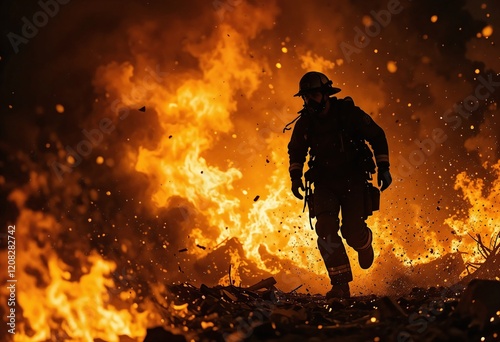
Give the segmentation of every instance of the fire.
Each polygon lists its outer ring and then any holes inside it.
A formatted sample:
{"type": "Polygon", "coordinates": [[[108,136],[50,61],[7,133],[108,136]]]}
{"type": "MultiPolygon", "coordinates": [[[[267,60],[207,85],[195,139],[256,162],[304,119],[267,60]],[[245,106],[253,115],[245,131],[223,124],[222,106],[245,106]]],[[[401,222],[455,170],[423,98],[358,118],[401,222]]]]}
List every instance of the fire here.
{"type": "MultiPolygon", "coordinates": [[[[95,98],[82,110],[62,97],[50,105],[36,106],[36,124],[25,132],[30,144],[46,147],[32,155],[20,153],[15,157],[24,163],[19,169],[29,178],[22,187],[7,187],[9,199],[18,211],[16,244],[17,303],[20,317],[16,341],[60,340],[118,341],[124,336],[141,341],[150,325],[174,325],[147,300],[166,291],[163,286],[172,282],[250,285],[244,281],[268,273],[275,276],[279,288],[287,291],[305,283],[311,292],[325,292],[328,280],[303,204],[291,196],[286,146],[291,133],[281,134],[282,127],[292,119],[303,103],[292,98],[299,75],[312,69],[328,73],[343,90],[342,96],[352,96],[360,107],[374,116],[391,138],[391,157],[397,164],[398,143],[411,139],[398,131],[416,128],[407,122],[420,120],[418,110],[429,110],[420,102],[424,92],[441,103],[456,100],[455,95],[466,91],[462,81],[452,85],[438,72],[420,85],[428,69],[440,64],[431,48],[412,76],[408,65],[419,60],[384,43],[398,38],[396,20],[379,34],[394,34],[396,38],[374,37],[371,47],[356,52],[356,64],[335,51],[343,39],[352,39],[352,28],[373,23],[370,16],[342,8],[313,15],[313,5],[304,12],[298,2],[285,11],[297,11],[298,24],[279,22],[280,11],[273,1],[264,5],[232,0],[211,14],[209,23],[199,23],[207,32],[192,31],[184,22],[175,29],[153,21],[127,28],[130,46],[122,56],[99,56],[99,67],[92,69],[95,98]],[[91,132],[103,118],[113,126],[99,144],[70,142],[66,132],[56,132],[59,126],[38,128],[39,122],[52,122],[46,107],[60,120],[76,117],[71,132],[80,135],[82,127],[91,132]],[[60,184],[46,168],[56,158],[70,169],[60,184]],[[157,42],[158,27],[169,36],[184,36],[177,51],[169,51],[170,45],[157,42]],[[230,246],[211,265],[196,263],[237,240],[237,247],[230,246]],[[331,12],[342,30],[325,30],[321,17],[331,12]],[[93,148],[88,156],[67,154],[65,146],[93,148]],[[145,286],[124,286],[123,265],[131,266],[124,273],[145,286]],[[396,89],[404,83],[411,83],[411,96],[399,89],[385,95],[386,89],[396,89]],[[361,19],[357,24],[347,22],[350,11],[361,19]]],[[[382,197],[382,209],[367,221],[374,233],[375,263],[368,273],[359,268],[355,251],[347,248],[354,274],[353,293],[385,292],[390,281],[454,252],[461,252],[466,262],[482,261],[471,235],[480,234],[487,242],[499,228],[500,163],[483,165],[493,180],[490,185],[478,176],[460,172],[454,184],[459,206],[468,204],[468,208],[432,225],[433,213],[426,212],[419,186],[433,176],[417,170],[402,183],[396,182],[382,197]]],[[[493,130],[464,143],[471,154],[480,145],[480,157],[487,161],[495,139],[493,119],[481,124],[470,121],[471,130],[493,130]]],[[[168,315],[186,318],[187,303],[169,303],[168,315]]],[[[412,41],[419,49],[433,39],[432,33],[419,34],[412,41]]],[[[439,274],[431,274],[422,284],[447,283],[439,274]]],[[[481,35],[489,41],[494,38],[494,26],[487,25],[481,35]]],[[[447,22],[447,16],[434,17],[432,26],[447,22]]],[[[8,184],[7,177],[0,176],[0,186],[8,184]]],[[[492,101],[487,110],[496,111],[496,104],[492,101]]],[[[475,65],[471,73],[482,73],[475,65]]]]}
{"type": "Polygon", "coordinates": [[[487,247],[491,247],[488,242],[496,243],[495,239],[498,233],[499,235],[500,217],[499,207],[500,203],[500,161],[492,165],[486,162],[483,165],[493,178],[491,185],[487,186],[483,178],[473,178],[465,172],[460,173],[457,177],[455,184],[455,189],[461,191],[464,199],[469,205],[468,211],[461,215],[458,214],[446,219],[445,223],[449,225],[457,237],[454,241],[453,246],[458,251],[465,253],[464,258],[468,263],[480,262],[484,259],[478,251],[476,242],[470,236],[480,235],[487,247]]]}
{"type": "MultiPolygon", "coordinates": [[[[143,337],[151,320],[156,318],[147,311],[140,311],[136,302],[136,292],[118,290],[110,276],[117,267],[114,262],[104,260],[101,256],[94,252],[87,256],[77,252],[75,256],[84,261],[80,271],[60,260],[50,243],[50,231],[59,229],[60,226],[53,217],[25,209],[21,211],[16,227],[31,227],[38,234],[37,241],[29,238],[29,230],[20,230],[16,237],[17,245],[17,253],[25,256],[17,259],[17,306],[18,314],[21,310],[24,320],[17,325],[15,339],[17,341],[66,340],[93,341],[96,337],[108,341],[119,341],[121,335],[136,338],[143,337]],[[122,300],[113,304],[116,299],[110,296],[110,292],[122,300]],[[75,272],[83,275],[78,279],[73,279],[75,272]],[[114,305],[119,304],[121,308],[114,305]]],[[[15,191],[12,195],[18,202],[22,201],[23,194],[15,191]]]]}
{"type": "MultiPolygon", "coordinates": [[[[170,197],[176,195],[187,199],[200,211],[208,217],[210,226],[216,227],[216,234],[208,236],[198,227],[192,227],[193,243],[208,246],[215,246],[229,237],[238,236],[248,252],[248,257],[253,257],[263,269],[267,269],[259,259],[257,250],[266,233],[265,226],[272,231],[276,226],[276,222],[269,222],[269,218],[263,214],[268,210],[278,208],[287,201],[285,196],[277,203],[276,197],[256,202],[252,207],[242,204],[241,193],[237,191],[234,184],[244,177],[243,171],[234,166],[216,166],[207,159],[219,153],[213,146],[217,144],[222,145],[221,140],[237,136],[231,115],[238,110],[235,99],[237,92],[249,97],[256,91],[260,84],[258,77],[261,68],[259,64],[248,60],[248,46],[243,34],[222,23],[220,30],[221,37],[216,37],[218,42],[212,51],[196,53],[203,66],[203,74],[198,78],[190,78],[179,85],[175,92],[169,94],[163,89],[159,89],[154,93],[161,94],[152,99],[152,104],[158,112],[164,135],[155,150],[140,148],[135,169],[151,176],[154,189],[152,200],[157,207],[164,207],[168,205],[170,197]],[[250,219],[246,219],[241,214],[250,209],[250,219]],[[254,215],[255,210],[260,210],[261,216],[254,215]]],[[[283,195],[284,182],[280,181],[279,187],[274,183],[267,185],[274,193],[283,195]]],[[[229,165],[236,163],[246,163],[238,156],[239,151],[225,151],[239,158],[230,161],[229,165]]],[[[278,170],[279,176],[270,178],[276,180],[283,178],[283,170],[278,170]]]]}
{"type": "Polygon", "coordinates": [[[226,276],[222,277],[219,281],[219,285],[227,286],[232,285],[241,284],[240,269],[245,266],[245,261],[241,259],[238,253],[232,250],[227,251],[230,255],[230,261],[231,269],[226,276]]]}
{"type": "MultiPolygon", "coordinates": [[[[117,266],[112,262],[106,261],[96,254],[92,254],[87,258],[91,265],[87,273],[81,277],[77,283],[69,280],[70,275],[69,271],[62,271],[68,267],[62,264],[55,257],[49,260],[49,271],[51,283],[40,296],[47,297],[47,303],[34,302],[30,303],[28,298],[21,297],[20,302],[29,317],[36,317],[36,307],[39,305],[54,312],[53,316],[49,319],[40,315],[40,321],[30,324],[37,333],[32,340],[44,339],[51,335],[46,322],[55,318],[64,319],[63,330],[69,333],[69,338],[85,341],[93,341],[96,337],[109,341],[118,341],[120,336],[127,336],[135,338],[144,336],[147,325],[148,312],[137,312],[137,305],[132,304],[129,308],[119,310],[112,305],[108,304],[110,300],[108,289],[115,287],[113,281],[108,278],[117,266]],[[32,304],[35,308],[31,309],[32,304]]],[[[130,292],[126,296],[125,300],[134,299],[136,293],[130,292]]]]}

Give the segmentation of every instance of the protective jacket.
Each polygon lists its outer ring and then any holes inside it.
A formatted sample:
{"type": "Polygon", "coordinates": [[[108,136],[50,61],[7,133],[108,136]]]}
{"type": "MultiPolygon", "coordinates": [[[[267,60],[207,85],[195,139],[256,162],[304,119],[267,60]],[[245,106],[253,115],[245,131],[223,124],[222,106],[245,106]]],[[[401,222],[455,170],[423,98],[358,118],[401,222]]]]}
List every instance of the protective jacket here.
{"type": "Polygon", "coordinates": [[[375,169],[372,154],[366,145],[365,140],[369,143],[374,153],[377,167],[389,167],[388,146],[385,134],[382,128],[373,121],[371,117],[354,104],[350,96],[340,100],[333,96],[330,100],[330,109],[325,118],[318,117],[308,114],[304,111],[296,123],[288,147],[290,164],[289,171],[292,180],[301,178],[308,151],[310,155],[310,160],[314,160],[315,177],[323,178],[337,174],[343,174],[358,172],[374,173],[375,169]]]}

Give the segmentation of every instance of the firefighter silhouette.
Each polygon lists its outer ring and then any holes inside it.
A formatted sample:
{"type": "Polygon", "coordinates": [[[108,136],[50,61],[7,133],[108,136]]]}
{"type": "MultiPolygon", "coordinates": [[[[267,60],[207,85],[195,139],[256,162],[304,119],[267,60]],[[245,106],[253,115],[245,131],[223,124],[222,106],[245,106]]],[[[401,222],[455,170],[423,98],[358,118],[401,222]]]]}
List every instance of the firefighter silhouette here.
{"type": "Polygon", "coordinates": [[[332,81],[323,73],[312,71],[305,74],[299,82],[299,91],[294,95],[303,98],[304,105],[296,121],[288,147],[290,165],[289,169],[292,185],[292,193],[299,199],[306,197],[310,215],[316,218],[315,230],[318,236],[318,247],[323,259],[333,287],[326,294],[327,298],[337,298],[344,299],[350,297],[349,283],[353,278],[350,264],[343,241],[358,252],[358,260],[362,269],[369,269],[373,262],[372,233],[365,221],[374,210],[378,210],[380,191],[384,191],[392,182],[390,171],[388,145],[384,131],[371,117],[354,104],[351,97],[339,98],[332,96],[342,90],[332,86],[332,81]],[[371,184],[372,177],[376,172],[379,189],[371,184]],[[302,174],[307,159],[308,171],[302,174]]]}

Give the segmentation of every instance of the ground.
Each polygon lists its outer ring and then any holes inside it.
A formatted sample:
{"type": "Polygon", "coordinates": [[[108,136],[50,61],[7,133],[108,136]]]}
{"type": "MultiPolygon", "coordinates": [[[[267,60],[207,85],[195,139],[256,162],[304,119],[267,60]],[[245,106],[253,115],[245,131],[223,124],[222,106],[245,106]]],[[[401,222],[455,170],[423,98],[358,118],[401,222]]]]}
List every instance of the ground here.
{"type": "Polygon", "coordinates": [[[232,286],[201,287],[197,288],[189,284],[174,285],[169,287],[173,301],[159,305],[170,323],[169,327],[159,327],[148,331],[145,342],[164,341],[259,341],[466,341],[489,341],[500,340],[500,281],[475,279],[466,285],[458,284],[449,288],[415,288],[408,294],[397,298],[371,295],[344,300],[332,299],[328,300],[322,295],[284,293],[273,285],[254,290],[232,286]]]}

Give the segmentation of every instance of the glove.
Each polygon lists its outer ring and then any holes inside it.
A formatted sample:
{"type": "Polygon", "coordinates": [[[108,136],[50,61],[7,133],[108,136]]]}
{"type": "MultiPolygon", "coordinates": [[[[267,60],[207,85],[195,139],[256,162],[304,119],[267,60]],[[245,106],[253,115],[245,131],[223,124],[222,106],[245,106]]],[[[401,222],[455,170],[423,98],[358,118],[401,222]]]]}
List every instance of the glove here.
{"type": "Polygon", "coordinates": [[[377,178],[379,188],[380,186],[380,191],[385,191],[383,190],[387,189],[392,182],[392,178],[388,168],[380,168],[380,166],[377,173],[377,178]]]}
{"type": "Polygon", "coordinates": [[[304,185],[303,184],[302,179],[295,179],[293,180],[292,181],[292,187],[291,189],[295,197],[301,200],[303,199],[303,195],[300,193],[299,189],[303,191],[305,191],[304,185]]]}

